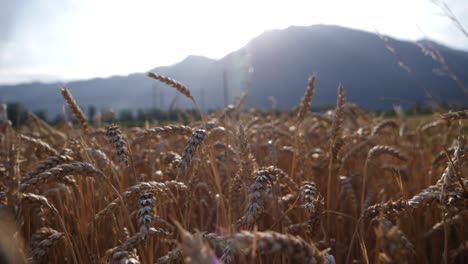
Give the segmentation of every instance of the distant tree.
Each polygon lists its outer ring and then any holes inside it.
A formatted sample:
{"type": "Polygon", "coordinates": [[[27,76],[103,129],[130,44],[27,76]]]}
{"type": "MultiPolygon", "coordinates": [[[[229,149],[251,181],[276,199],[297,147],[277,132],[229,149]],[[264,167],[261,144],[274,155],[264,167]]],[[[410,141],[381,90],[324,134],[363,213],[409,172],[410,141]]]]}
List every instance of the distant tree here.
{"type": "Polygon", "coordinates": [[[40,118],[41,119],[47,122],[48,122],[48,114],[46,110],[40,109],[42,110],[38,110],[34,111],[34,114],[40,118]]]}
{"type": "Polygon", "coordinates": [[[415,104],[409,108],[408,109],[406,112],[408,115],[426,115],[431,114],[433,113],[433,109],[429,106],[420,104],[421,103],[417,103],[415,104]]]}
{"type": "Polygon", "coordinates": [[[179,119],[179,115],[178,112],[179,114],[178,110],[170,110],[172,111],[168,111],[167,114],[167,120],[174,121],[179,119]]]}
{"type": "Polygon", "coordinates": [[[119,121],[122,122],[131,122],[135,120],[134,118],[133,111],[129,109],[124,109],[120,111],[118,117],[119,115],[119,121]]]}
{"type": "Polygon", "coordinates": [[[88,122],[92,123],[94,120],[94,118],[96,114],[96,110],[95,106],[92,105],[88,107],[88,122]]]}
{"type": "Polygon", "coordinates": [[[27,110],[24,106],[24,105],[18,102],[14,102],[12,103],[8,103],[7,106],[7,114],[9,119],[15,127],[19,126],[20,124],[24,124],[27,119],[27,110]]]}
{"type": "Polygon", "coordinates": [[[141,121],[140,122],[144,121],[148,119],[148,115],[147,110],[142,109],[138,109],[137,112],[137,118],[136,116],[137,121],[141,121]]]}
{"type": "Polygon", "coordinates": [[[152,108],[154,109],[150,109],[149,118],[150,120],[165,121],[167,118],[165,112],[164,112],[159,109],[158,109],[152,108]]]}
{"type": "Polygon", "coordinates": [[[65,120],[64,115],[61,113],[58,114],[57,113],[53,119],[52,119],[51,123],[55,125],[63,123],[65,120]]]}
{"type": "Polygon", "coordinates": [[[136,119],[137,121],[142,122],[147,120],[154,121],[154,120],[161,121],[167,121],[167,114],[161,110],[156,108],[153,108],[149,109],[139,109],[137,110],[136,119]]]}
{"type": "Polygon", "coordinates": [[[103,110],[101,116],[102,122],[107,123],[112,123],[116,121],[116,115],[114,111],[110,110],[105,110],[104,112],[103,110]]]}

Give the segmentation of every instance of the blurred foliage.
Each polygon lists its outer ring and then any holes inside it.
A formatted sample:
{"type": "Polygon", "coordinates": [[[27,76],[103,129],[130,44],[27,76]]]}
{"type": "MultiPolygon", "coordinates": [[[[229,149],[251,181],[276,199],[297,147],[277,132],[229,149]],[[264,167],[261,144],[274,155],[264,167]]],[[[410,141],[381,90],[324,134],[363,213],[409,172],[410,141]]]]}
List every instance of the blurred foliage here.
{"type": "Polygon", "coordinates": [[[27,112],[28,112],[26,108],[23,104],[16,102],[12,102],[14,103],[8,103],[7,106],[7,112],[8,118],[12,123],[15,128],[19,125],[24,124],[24,123],[27,119],[27,112]]]}
{"type": "MultiPolygon", "coordinates": [[[[148,109],[140,109],[136,110],[128,109],[121,109],[118,113],[116,117],[111,120],[102,120],[105,122],[118,122],[128,126],[142,126],[145,121],[157,121],[163,124],[177,122],[188,124],[192,121],[196,120],[200,120],[200,115],[196,109],[176,109],[169,111],[164,111],[154,108],[148,109]]],[[[28,109],[22,104],[17,102],[7,103],[7,108],[8,118],[15,127],[26,122],[28,115],[28,109]]],[[[420,116],[431,115],[435,113],[433,107],[426,105],[416,104],[411,107],[404,110],[405,114],[409,116],[420,116]]],[[[50,120],[46,110],[41,109],[34,112],[38,117],[45,121],[54,125],[59,124],[65,121],[63,114],[59,114],[50,120]]],[[[439,111],[457,111],[466,109],[467,105],[451,105],[442,101],[439,105],[439,111]]],[[[313,112],[325,112],[329,110],[333,110],[334,106],[330,105],[313,105],[310,110],[313,112]]],[[[384,111],[382,110],[368,111],[380,116],[391,117],[397,116],[393,109],[384,111]]],[[[88,120],[92,125],[98,112],[95,106],[88,106],[88,120]]],[[[257,114],[264,115],[269,114],[280,115],[282,112],[276,109],[265,111],[256,109],[257,114]]],[[[211,109],[206,112],[209,114],[224,111],[221,109],[211,109]]],[[[75,123],[74,118],[67,118],[75,123]]],[[[68,117],[72,113],[67,113],[68,117]]],[[[294,113],[291,110],[291,115],[294,113]]]]}

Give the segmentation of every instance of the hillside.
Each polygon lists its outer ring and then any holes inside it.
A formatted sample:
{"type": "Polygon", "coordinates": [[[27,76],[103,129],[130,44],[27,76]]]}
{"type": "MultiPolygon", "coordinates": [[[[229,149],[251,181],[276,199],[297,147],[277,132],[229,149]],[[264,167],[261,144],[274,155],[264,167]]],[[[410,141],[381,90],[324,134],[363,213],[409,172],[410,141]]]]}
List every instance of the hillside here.
{"type": "MultiPolygon", "coordinates": [[[[275,97],[280,108],[289,109],[298,103],[303,93],[309,74],[317,73],[317,88],[313,102],[314,106],[332,104],[336,101],[336,88],[340,82],[344,85],[348,100],[356,103],[365,108],[376,109],[388,108],[395,104],[411,105],[428,103],[428,98],[422,88],[421,82],[437,100],[455,104],[466,104],[468,99],[457,84],[447,76],[435,74],[440,66],[430,56],[426,56],[415,43],[388,38],[388,43],[412,70],[412,76],[398,65],[397,57],[386,49],[384,42],[376,34],[334,26],[317,25],[306,27],[291,27],[284,30],[276,30],[268,31],[253,39],[244,47],[227,55],[218,61],[198,56],[190,56],[176,65],[154,68],[154,72],[174,78],[189,86],[200,104],[206,109],[223,105],[222,75],[225,70],[229,80],[230,99],[250,86],[248,105],[265,108],[270,107],[269,96],[275,97]],[[249,67],[254,71],[247,75],[249,67]]],[[[66,84],[72,91],[77,100],[84,109],[94,104],[98,109],[148,108],[155,104],[166,109],[176,92],[157,83],[156,95],[153,90],[154,81],[148,78],[142,73],[125,76],[118,76],[70,82],[66,84]]],[[[0,100],[6,102],[20,101],[32,110],[46,109],[51,117],[60,111],[63,101],[59,93],[60,83],[45,84],[37,83],[0,86],[0,100]]],[[[468,53],[452,49],[424,39],[420,43],[435,47],[444,57],[450,68],[464,83],[468,83],[468,53]]],[[[188,101],[180,96],[179,101],[180,107],[190,105],[188,101]]]]}

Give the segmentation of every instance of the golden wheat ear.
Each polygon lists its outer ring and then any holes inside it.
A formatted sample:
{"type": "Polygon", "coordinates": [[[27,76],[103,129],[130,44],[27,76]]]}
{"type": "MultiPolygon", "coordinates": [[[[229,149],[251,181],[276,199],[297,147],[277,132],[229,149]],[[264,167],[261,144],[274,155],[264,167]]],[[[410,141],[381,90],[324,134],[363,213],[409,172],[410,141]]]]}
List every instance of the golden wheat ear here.
{"type": "Polygon", "coordinates": [[[170,86],[175,89],[188,98],[193,102],[195,106],[198,111],[203,122],[203,123],[207,124],[204,116],[201,110],[191,92],[188,86],[184,85],[177,81],[171,78],[161,75],[150,72],[149,73],[148,71],[147,76],[151,78],[159,81],[165,84],[170,86]]]}
{"type": "Polygon", "coordinates": [[[301,100],[300,107],[297,116],[297,122],[300,123],[302,122],[306,115],[309,110],[313,96],[315,88],[315,84],[316,78],[315,76],[311,76],[308,82],[308,86],[301,100]]]}
{"type": "Polygon", "coordinates": [[[195,101],[193,96],[189,88],[188,87],[173,79],[165,76],[156,74],[149,72],[147,74],[148,78],[149,77],[159,81],[170,86],[174,88],[182,94],[193,101],[195,101]]]}
{"type": "Polygon", "coordinates": [[[83,132],[83,134],[87,135],[88,133],[88,123],[86,118],[83,112],[72,95],[70,91],[70,90],[65,87],[61,87],[61,93],[68,105],[74,116],[78,121],[83,132]]]}

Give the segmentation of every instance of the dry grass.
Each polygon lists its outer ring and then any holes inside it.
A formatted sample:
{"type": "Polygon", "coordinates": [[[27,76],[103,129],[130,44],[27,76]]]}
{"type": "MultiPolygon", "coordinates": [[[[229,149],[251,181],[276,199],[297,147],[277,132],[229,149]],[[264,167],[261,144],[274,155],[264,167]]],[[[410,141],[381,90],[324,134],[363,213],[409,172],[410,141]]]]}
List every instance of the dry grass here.
{"type": "MultiPolygon", "coordinates": [[[[0,262],[9,263],[222,263],[466,263],[468,230],[467,189],[468,182],[466,166],[468,148],[465,143],[467,111],[441,113],[430,118],[409,120],[400,113],[396,119],[384,119],[362,111],[356,105],[345,102],[344,89],[340,85],[336,110],[330,114],[311,114],[308,110],[315,86],[315,76],[310,81],[295,118],[288,113],[277,115],[240,111],[244,97],[236,106],[202,118],[211,122],[193,122],[189,126],[152,124],[150,129],[109,126],[107,130],[90,126],[74,111],[82,129],[60,129],[51,127],[32,115],[26,126],[15,129],[4,129],[0,140],[0,262]]],[[[194,100],[188,88],[173,80],[157,75],[151,77],[167,83],[194,100]]]]}

